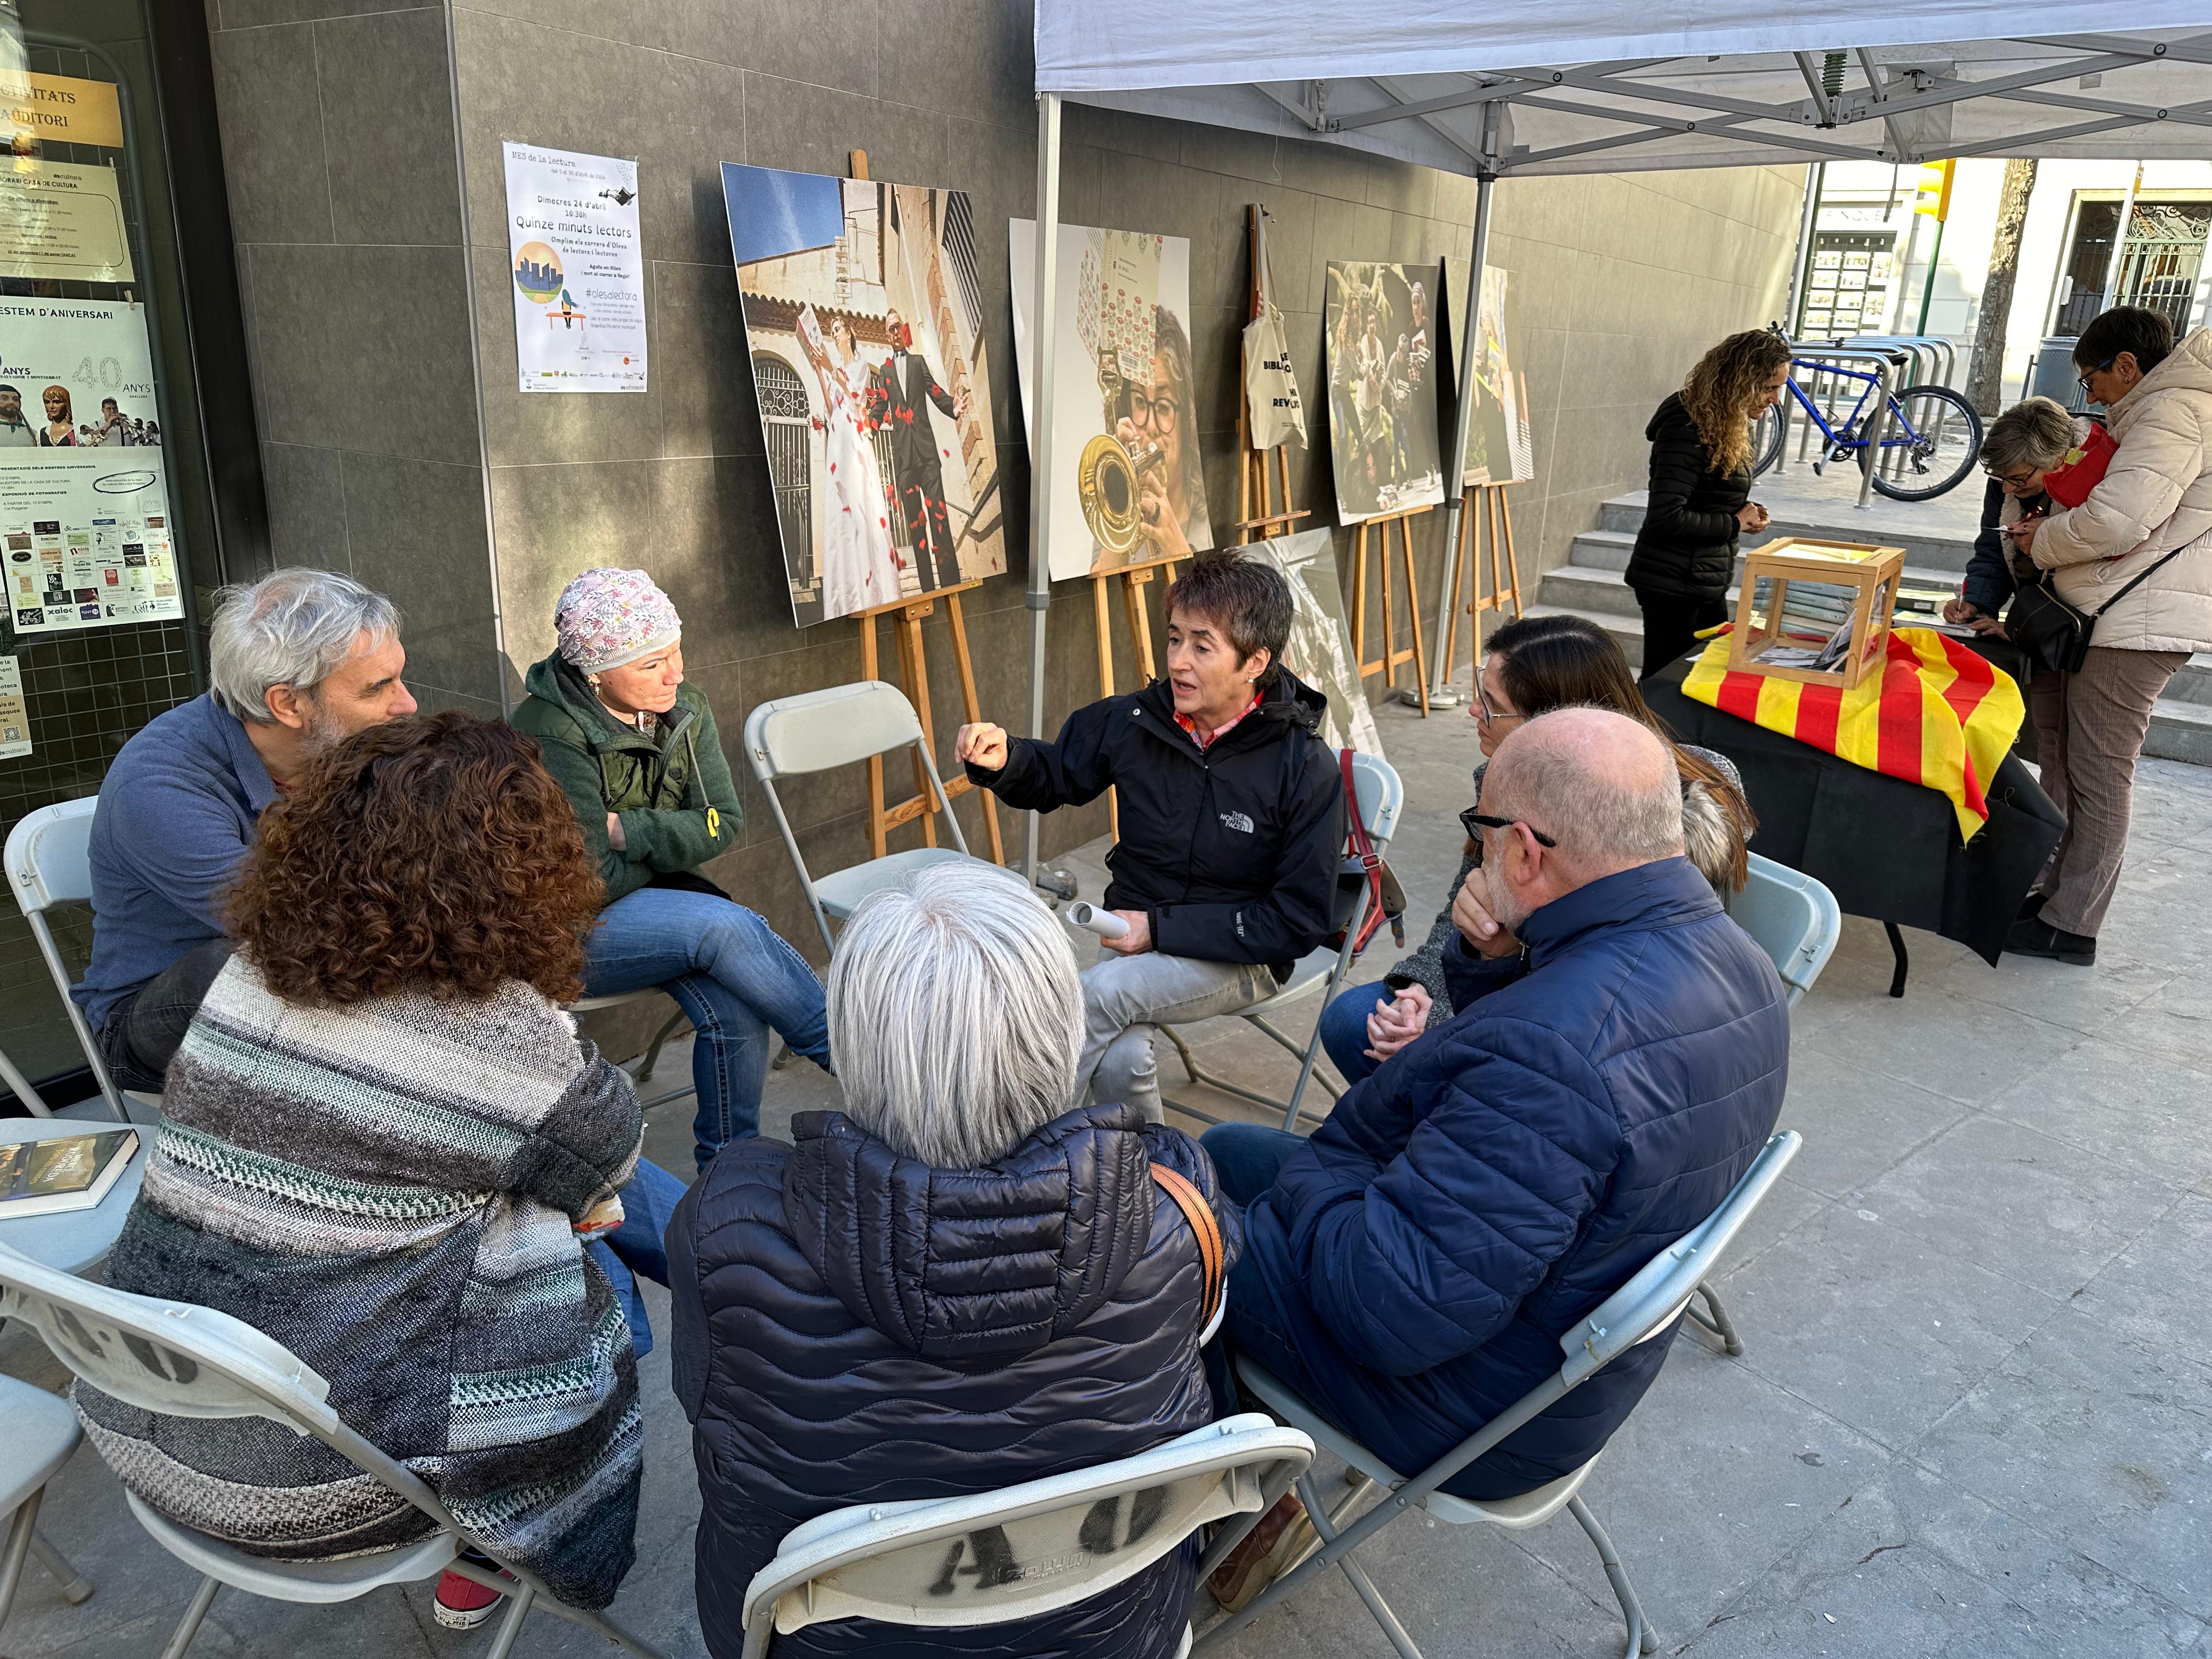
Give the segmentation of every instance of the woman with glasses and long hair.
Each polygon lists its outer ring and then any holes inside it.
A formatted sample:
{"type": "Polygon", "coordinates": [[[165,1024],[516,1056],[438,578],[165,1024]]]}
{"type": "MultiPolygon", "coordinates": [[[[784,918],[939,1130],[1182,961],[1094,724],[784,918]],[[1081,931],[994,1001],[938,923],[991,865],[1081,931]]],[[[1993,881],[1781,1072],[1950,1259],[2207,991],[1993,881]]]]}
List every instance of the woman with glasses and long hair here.
{"type": "MultiPolygon", "coordinates": [[[[1620,647],[1600,626],[1581,617],[1554,615],[1516,619],[1493,634],[1476,678],[1472,714],[1483,759],[1473,773],[1474,799],[1479,801],[1487,757],[1523,721],[1555,708],[1579,705],[1608,709],[1644,723],[1670,745],[1682,778],[1686,852],[1723,896],[1741,889],[1747,872],[1746,845],[1756,826],[1735,765],[1717,751],[1676,744],[1643,697],[1620,647]]],[[[1376,981],[1352,987],[1334,999],[1321,1016],[1324,1047],[1340,1074],[1355,1083],[1425,1030],[1454,1018],[1441,957],[1457,933],[1452,914],[1453,901],[1480,860],[1481,837],[1474,806],[1461,816],[1468,833],[1462,862],[1422,946],[1376,981]]]]}
{"type": "MultiPolygon", "coordinates": [[[[2043,579],[2061,600],[2095,617],[2089,647],[2077,672],[2034,672],[2029,690],[2044,788],[2066,816],[2068,828],[2007,940],[2006,951],[2091,967],[2101,923],[2116,891],[2130,822],[2133,775],[2159,696],[2192,652],[2212,647],[2212,330],[2198,329],[2178,344],[2164,313],[2126,306],[2105,312],[2085,326],[2073,353],[2086,398],[2106,406],[2107,428],[2117,444],[2101,477],[2077,505],[2032,511],[2018,497],[2000,506],[2010,558],[1976,561],[1990,577],[2008,567],[2043,579]]],[[[1990,443],[2017,410],[1999,419],[1984,444],[1985,465],[1999,472],[1990,443]]]]}
{"type": "Polygon", "coordinates": [[[1753,475],[1753,422],[1779,401],[1790,372],[1790,348],[1785,337],[1754,329],[1730,336],[1709,350],[1691,370],[1681,389],[1662,402],[1645,429],[1651,448],[1647,509],[1625,576],[1638,603],[1644,623],[1642,674],[1647,680],[1692,647],[1698,632],[1725,622],[1740,535],[1763,530],[1770,521],[1766,508],[1747,498],[1753,475]]]}
{"type": "Polygon", "coordinates": [[[1150,386],[1131,386],[1128,411],[1117,422],[1117,437],[1134,454],[1144,446],[1158,449],[1161,462],[1139,473],[1139,508],[1152,557],[1183,559],[1214,545],[1200,453],[1195,437],[1191,344],[1180,322],[1165,306],[1155,306],[1155,346],[1150,386]]]}

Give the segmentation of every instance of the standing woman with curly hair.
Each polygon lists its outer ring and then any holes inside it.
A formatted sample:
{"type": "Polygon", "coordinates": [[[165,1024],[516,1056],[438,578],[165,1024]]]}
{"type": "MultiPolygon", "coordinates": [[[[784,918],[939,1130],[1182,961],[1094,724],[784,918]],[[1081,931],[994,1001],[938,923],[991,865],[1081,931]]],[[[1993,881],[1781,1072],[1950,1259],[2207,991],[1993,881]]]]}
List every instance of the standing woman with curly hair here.
{"type": "Polygon", "coordinates": [[[1780,400],[1791,356],[1786,338],[1766,330],[1734,334],[1716,345],[1692,368],[1682,388],[1662,402],[1645,429],[1651,449],[1648,504],[1625,578],[1639,602],[1644,627],[1641,677],[1647,679],[1692,647],[1697,632],[1729,620],[1726,602],[1741,532],[1764,529],[1770,519],[1765,508],[1747,499],[1752,477],[1752,422],[1780,400]]]}
{"type": "MultiPolygon", "coordinates": [[[[584,935],[603,896],[570,807],[530,738],[496,723],[453,713],[404,717],[357,733],[313,759],[264,817],[230,904],[237,951],[212,984],[169,1070],[160,1134],[106,1276],[118,1289],[214,1308],[278,1340],[329,1382],[328,1404],[351,1429],[422,1475],[486,1558],[532,1572],[569,1605],[604,1608],[632,1563],[643,1448],[635,1354],[650,1344],[627,1264],[666,1283],[663,1235],[684,1185],[639,1157],[642,1110],[628,1078],[579,1037],[562,1004],[580,994],[584,935]]],[[[430,1518],[284,1426],[153,1414],[80,1382],[76,1401],[96,1447],[135,1496],[156,1511],[251,1554],[313,1561],[394,1547],[431,1533],[430,1518]]],[[[436,1593],[439,1623],[465,1630],[489,1618],[498,1595],[449,1571],[436,1593]]]]}

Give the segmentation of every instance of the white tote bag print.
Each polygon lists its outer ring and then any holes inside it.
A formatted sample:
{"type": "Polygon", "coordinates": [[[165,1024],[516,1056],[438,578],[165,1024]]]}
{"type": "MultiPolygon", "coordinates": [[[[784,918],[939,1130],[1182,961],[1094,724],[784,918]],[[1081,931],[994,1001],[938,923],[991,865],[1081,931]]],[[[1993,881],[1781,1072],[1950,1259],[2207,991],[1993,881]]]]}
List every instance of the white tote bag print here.
{"type": "Polygon", "coordinates": [[[1251,429],[1250,441],[1254,450],[1267,451],[1295,439],[1302,447],[1306,444],[1305,421],[1297,380],[1285,342],[1280,312],[1273,304],[1265,304],[1260,314],[1249,323],[1243,336],[1246,395],[1251,429]]]}

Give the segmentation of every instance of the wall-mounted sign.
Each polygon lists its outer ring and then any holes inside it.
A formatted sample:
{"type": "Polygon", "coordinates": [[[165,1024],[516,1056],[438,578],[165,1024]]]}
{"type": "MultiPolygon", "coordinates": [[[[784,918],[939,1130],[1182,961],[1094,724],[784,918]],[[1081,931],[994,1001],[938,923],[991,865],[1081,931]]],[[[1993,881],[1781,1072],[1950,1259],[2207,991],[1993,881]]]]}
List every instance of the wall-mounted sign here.
{"type": "Polygon", "coordinates": [[[0,580],[15,633],[29,635],[177,617],[183,612],[144,310],[125,301],[0,299],[0,580]]]}
{"type": "Polygon", "coordinates": [[[120,283],[134,280],[118,172],[114,168],[49,161],[29,156],[0,156],[0,276],[120,283]]]}
{"type": "Polygon", "coordinates": [[[117,88],[110,82],[0,70],[0,100],[18,149],[21,141],[58,142],[121,149],[125,143],[117,88]]]}
{"type": "Polygon", "coordinates": [[[551,149],[509,141],[503,147],[520,388],[526,392],[642,392],[647,390],[647,349],[635,161],[551,149]]]}

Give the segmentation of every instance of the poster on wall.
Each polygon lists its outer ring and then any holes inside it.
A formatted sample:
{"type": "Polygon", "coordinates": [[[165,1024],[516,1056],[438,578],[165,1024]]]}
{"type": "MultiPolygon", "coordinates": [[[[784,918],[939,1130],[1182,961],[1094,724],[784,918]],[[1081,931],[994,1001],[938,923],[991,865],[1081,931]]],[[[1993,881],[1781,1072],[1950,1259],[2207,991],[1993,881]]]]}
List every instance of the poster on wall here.
{"type": "Polygon", "coordinates": [[[1005,572],[1001,495],[971,204],[966,192],[723,164],[722,175],[747,341],[794,617],[800,626],[878,608],[1005,572]]]}
{"type": "Polygon", "coordinates": [[[1271,563],[1289,582],[1295,610],[1284,659],[1291,672],[1328,697],[1328,709],[1320,735],[1329,747],[1339,750],[1349,747],[1382,758],[1382,742],[1360,674],[1345,612],[1332,532],[1323,528],[1262,541],[1241,550],[1243,556],[1271,563]]]}
{"type": "MultiPolygon", "coordinates": [[[[1505,321],[1510,274],[1496,267],[1485,266],[1479,311],[1474,398],[1465,461],[1467,485],[1522,483],[1534,477],[1534,448],[1524,373],[1516,368],[1505,321]]],[[[1443,264],[1451,330],[1445,354],[1446,384],[1456,376],[1466,315],[1468,261],[1448,255],[1443,264]]]]}
{"type": "Polygon", "coordinates": [[[1340,523],[1349,525],[1382,515],[1439,504],[1443,500],[1437,390],[1433,370],[1437,332],[1430,292],[1437,278],[1434,269],[1389,264],[1330,261],[1324,319],[1328,380],[1331,450],[1340,523]]]}
{"type": "Polygon", "coordinates": [[[647,389],[647,349],[635,161],[589,155],[507,141],[503,147],[520,388],[524,392],[645,392],[647,389]]]}
{"type": "Polygon", "coordinates": [[[33,752],[18,658],[0,655],[0,760],[26,757],[33,752]]]}
{"type": "MultiPolygon", "coordinates": [[[[1054,360],[1054,458],[1048,519],[1052,578],[1056,580],[1189,556],[1215,546],[1198,434],[1189,292],[1190,246],[1187,239],[1062,224],[1055,313],[1050,331],[1054,360]]],[[[1034,221],[1013,220],[1008,230],[1017,362],[1025,413],[1032,409],[1036,343],[1031,341],[1036,234],[1034,221]]]]}
{"type": "Polygon", "coordinates": [[[46,161],[27,155],[0,156],[0,276],[118,283],[134,281],[118,173],[115,168],[46,161]]]}
{"type": "Polygon", "coordinates": [[[0,568],[15,632],[27,635],[174,617],[183,615],[144,312],[127,301],[0,300],[0,568]]]}

